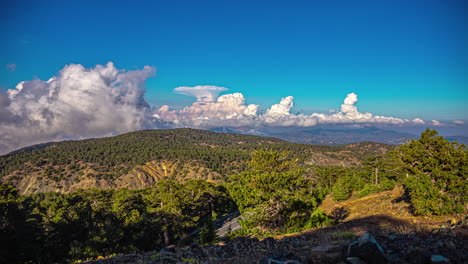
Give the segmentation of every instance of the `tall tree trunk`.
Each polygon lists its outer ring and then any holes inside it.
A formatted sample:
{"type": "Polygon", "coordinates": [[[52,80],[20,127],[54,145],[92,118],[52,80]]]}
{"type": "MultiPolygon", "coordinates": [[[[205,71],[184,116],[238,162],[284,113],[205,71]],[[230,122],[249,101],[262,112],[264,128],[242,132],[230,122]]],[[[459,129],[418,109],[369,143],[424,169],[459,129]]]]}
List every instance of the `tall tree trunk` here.
{"type": "Polygon", "coordinates": [[[375,167],[375,185],[378,185],[378,181],[379,183],[378,178],[378,167],[375,167]]]}
{"type": "Polygon", "coordinates": [[[166,247],[170,245],[170,241],[169,236],[168,227],[166,227],[163,234],[164,236],[164,244],[166,247]]]}

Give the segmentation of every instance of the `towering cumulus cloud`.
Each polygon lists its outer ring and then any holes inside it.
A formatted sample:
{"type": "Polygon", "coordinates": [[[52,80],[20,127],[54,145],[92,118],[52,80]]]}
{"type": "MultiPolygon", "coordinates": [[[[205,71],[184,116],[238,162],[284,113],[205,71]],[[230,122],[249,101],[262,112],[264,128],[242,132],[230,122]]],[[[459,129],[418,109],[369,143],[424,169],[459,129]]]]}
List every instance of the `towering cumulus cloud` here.
{"type": "Polygon", "coordinates": [[[310,115],[299,114],[295,115],[290,113],[290,111],[294,105],[293,97],[289,96],[281,99],[280,103],[273,105],[262,114],[258,113],[259,106],[254,104],[246,105],[244,97],[241,93],[228,94],[217,97],[220,91],[226,91],[226,88],[211,86],[198,86],[194,87],[180,87],[173,90],[180,93],[197,97],[197,101],[193,104],[181,110],[170,110],[168,106],[163,106],[154,113],[154,117],[167,122],[171,122],[177,126],[202,127],[206,128],[220,126],[250,126],[254,127],[263,126],[296,126],[307,127],[314,126],[320,123],[326,124],[329,123],[369,123],[392,124],[424,124],[424,120],[417,118],[412,120],[383,116],[375,116],[370,113],[363,113],[359,112],[356,105],[358,98],[355,93],[348,94],[345,99],[340,112],[330,114],[318,113],[314,113],[310,115]]]}
{"type": "Polygon", "coordinates": [[[179,92],[184,89],[184,94],[191,95],[197,97],[197,101],[191,105],[180,110],[170,110],[168,106],[162,106],[159,110],[154,113],[154,117],[161,119],[167,122],[171,122],[177,126],[201,127],[226,126],[247,126],[253,124],[258,110],[259,105],[246,105],[244,96],[240,93],[229,94],[218,97],[219,92],[227,90],[227,88],[211,86],[197,86],[192,88],[188,87],[183,87],[175,88],[174,91],[179,92]]]}
{"type": "Polygon", "coordinates": [[[150,108],[143,98],[145,80],[156,73],[153,67],[146,66],[141,70],[128,71],[118,70],[110,61],[106,66],[99,65],[89,70],[78,64],[71,64],[63,68],[58,74],[47,81],[37,80],[19,82],[15,89],[0,93],[0,153],[5,153],[17,148],[37,143],[57,140],[107,136],[153,126],[150,108]]]}

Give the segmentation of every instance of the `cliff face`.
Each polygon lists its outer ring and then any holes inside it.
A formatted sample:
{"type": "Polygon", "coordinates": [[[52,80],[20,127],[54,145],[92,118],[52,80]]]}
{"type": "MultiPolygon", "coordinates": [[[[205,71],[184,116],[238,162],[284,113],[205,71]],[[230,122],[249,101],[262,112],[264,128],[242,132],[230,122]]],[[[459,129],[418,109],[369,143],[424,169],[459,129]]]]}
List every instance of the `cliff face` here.
{"type": "Polygon", "coordinates": [[[151,161],[142,165],[136,166],[130,169],[130,171],[119,176],[115,176],[111,173],[107,172],[100,172],[92,169],[93,165],[89,164],[76,171],[71,171],[60,166],[53,166],[51,171],[50,167],[32,168],[26,165],[25,171],[16,171],[8,176],[3,177],[2,181],[12,183],[20,192],[20,194],[30,194],[46,192],[54,192],[67,193],[79,189],[88,189],[92,188],[103,189],[119,189],[123,188],[132,189],[140,189],[150,187],[160,180],[168,178],[183,181],[190,179],[202,179],[207,180],[218,181],[222,178],[220,174],[194,162],[182,164],[181,162],[163,161],[151,161]]]}

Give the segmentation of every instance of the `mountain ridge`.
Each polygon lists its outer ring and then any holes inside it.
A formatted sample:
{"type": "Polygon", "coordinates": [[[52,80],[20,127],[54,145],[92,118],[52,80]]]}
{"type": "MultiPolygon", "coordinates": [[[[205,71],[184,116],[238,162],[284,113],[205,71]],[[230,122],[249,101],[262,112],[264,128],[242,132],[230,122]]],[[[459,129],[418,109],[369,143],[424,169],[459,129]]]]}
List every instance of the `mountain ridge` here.
{"type": "Polygon", "coordinates": [[[328,146],[290,143],[280,139],[239,134],[220,133],[186,128],[165,130],[145,130],[128,133],[112,137],[45,143],[24,148],[0,157],[0,171],[1,181],[9,183],[17,187],[22,194],[52,191],[68,192],[81,188],[129,188],[134,189],[145,188],[164,178],[177,179],[182,181],[192,178],[216,181],[222,181],[229,175],[245,169],[245,164],[253,150],[268,149],[279,151],[288,151],[303,164],[342,166],[347,167],[360,166],[362,160],[371,155],[382,154],[394,147],[390,145],[371,142],[365,142],[339,146],[328,146]]]}

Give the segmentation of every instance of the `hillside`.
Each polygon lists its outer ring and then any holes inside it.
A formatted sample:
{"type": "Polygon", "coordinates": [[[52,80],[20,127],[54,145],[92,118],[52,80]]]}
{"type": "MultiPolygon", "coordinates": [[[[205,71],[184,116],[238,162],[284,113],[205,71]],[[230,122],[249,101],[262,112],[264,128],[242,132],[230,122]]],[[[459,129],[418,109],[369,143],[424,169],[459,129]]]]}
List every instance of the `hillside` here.
{"type": "Polygon", "coordinates": [[[353,242],[364,238],[366,234],[370,234],[380,246],[382,250],[381,255],[377,249],[370,246],[363,247],[364,255],[357,259],[358,263],[432,263],[431,258],[438,256],[446,258],[447,262],[436,263],[466,263],[468,256],[466,249],[468,230],[467,221],[462,214],[454,215],[425,217],[412,215],[410,211],[410,205],[402,199],[404,193],[402,188],[399,186],[392,190],[369,195],[361,198],[355,197],[347,201],[335,202],[329,196],[320,207],[330,215],[337,217],[338,224],[326,227],[306,230],[296,233],[261,239],[245,237],[241,237],[215,245],[202,247],[198,246],[174,247],[164,248],[159,251],[153,251],[142,254],[122,255],[85,262],[89,264],[102,263],[208,263],[317,263],[352,263],[351,258],[357,258],[347,250],[353,242]],[[339,210],[342,214],[336,214],[339,210]]]}
{"type": "Polygon", "coordinates": [[[364,158],[371,155],[382,154],[394,147],[390,145],[370,142],[365,142],[340,146],[324,146],[290,143],[280,139],[246,135],[217,133],[209,131],[183,128],[170,130],[149,130],[133,132],[113,137],[49,143],[31,146],[0,157],[0,181],[9,183],[17,187],[22,195],[49,191],[68,192],[81,188],[97,188],[101,189],[120,188],[138,189],[147,187],[164,178],[181,180],[192,179],[200,179],[222,181],[229,175],[243,170],[251,152],[255,150],[268,149],[279,151],[288,151],[303,164],[348,167],[359,166],[364,158]]]}
{"type": "MultiPolygon", "coordinates": [[[[106,183],[125,188],[108,188],[53,192],[20,195],[20,191],[8,184],[0,183],[0,243],[7,246],[0,249],[0,263],[70,263],[120,254],[133,254],[106,263],[296,263],[392,263],[466,263],[466,213],[468,209],[468,183],[466,177],[468,158],[466,146],[450,142],[428,128],[420,137],[383,154],[368,159],[358,167],[322,166],[309,165],[331,160],[351,158],[359,162],[359,158],[375,150],[373,143],[359,144],[314,150],[314,146],[292,144],[267,138],[251,137],[241,141],[236,136],[188,130],[174,131],[155,131],[167,141],[172,138],[172,146],[161,142],[154,146],[168,146],[168,151],[151,151],[163,157],[164,165],[154,162],[128,163],[128,172],[112,181],[108,179],[106,183]],[[176,161],[168,159],[169,150],[178,149],[176,143],[188,141],[193,145],[185,153],[213,152],[212,158],[219,158],[223,153],[250,152],[248,160],[241,160],[232,167],[233,174],[219,180],[191,179],[187,176],[172,180],[168,175],[175,174],[178,166],[195,166],[204,162],[197,153],[176,161]],[[211,134],[225,141],[208,141],[211,134]],[[203,137],[203,142],[192,139],[193,135],[203,137]],[[143,184],[153,184],[149,188],[137,189],[143,184]],[[226,242],[225,246],[213,245],[220,240],[226,242]]],[[[17,152],[2,158],[19,159],[41,151],[43,157],[36,166],[46,166],[49,176],[65,166],[58,162],[85,154],[74,150],[88,141],[77,141],[40,146],[17,152]],[[64,148],[64,144],[77,144],[76,148],[64,148]]],[[[151,150],[155,130],[126,134],[139,140],[117,140],[108,137],[106,144],[94,144],[100,148],[87,148],[88,153],[115,153],[122,150],[122,156],[131,157],[134,153],[125,149],[136,149],[132,144],[151,150]],[[141,145],[141,134],[149,135],[145,145],[141,145]],[[114,149],[110,146],[128,146],[114,149]]],[[[83,160],[73,169],[83,170],[83,160]]],[[[23,194],[38,189],[22,189],[23,194]]],[[[101,158],[107,162],[114,162],[113,158],[101,158]]],[[[104,163],[91,169],[105,168],[104,163]]],[[[218,163],[217,168],[222,170],[224,163],[218,163]]]]}

